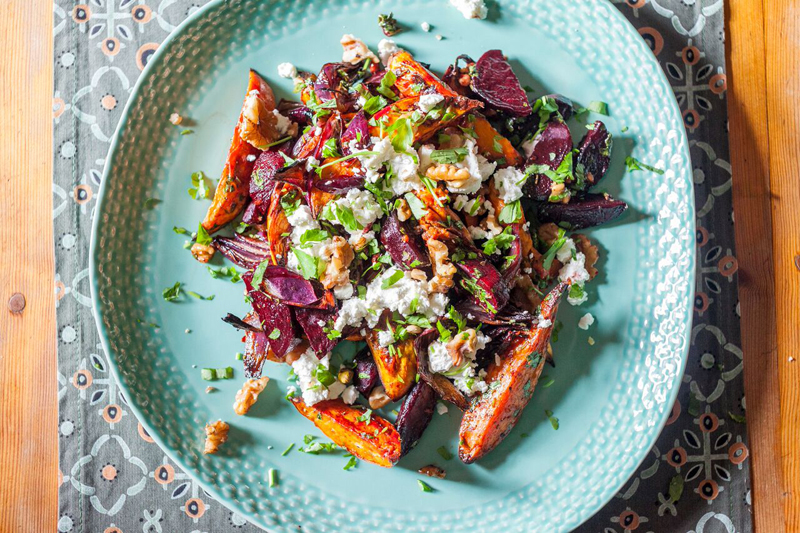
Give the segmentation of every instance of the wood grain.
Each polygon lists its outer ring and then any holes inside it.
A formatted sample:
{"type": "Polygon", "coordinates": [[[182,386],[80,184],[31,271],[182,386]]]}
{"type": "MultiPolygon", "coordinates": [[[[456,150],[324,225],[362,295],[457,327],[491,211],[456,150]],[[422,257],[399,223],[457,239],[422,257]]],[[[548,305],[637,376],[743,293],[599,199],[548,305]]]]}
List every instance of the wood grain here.
{"type": "Polygon", "coordinates": [[[770,204],[770,182],[767,98],[764,89],[766,82],[764,14],[761,0],[744,0],[728,4],[728,59],[730,140],[737,257],[739,264],[739,288],[749,444],[751,452],[752,494],[756,531],[784,532],[782,474],[778,425],[780,414],[776,326],[774,299],[775,280],[772,258],[773,231],[770,204]]]}
{"type": "MultiPolygon", "coordinates": [[[[0,532],[55,532],[58,515],[57,486],[58,459],[56,380],[56,329],[55,325],[51,174],[52,164],[52,4],[43,0],[5,0],[0,3],[1,41],[6,52],[0,66],[0,115],[4,140],[0,145],[0,160],[3,164],[0,204],[0,307],[0,469],[4,480],[0,487],[0,532]],[[16,292],[24,296],[24,308],[18,313],[11,313],[8,302],[16,292]]],[[[18,295],[15,300],[17,310],[22,302],[18,295]]]]}
{"type": "Polygon", "coordinates": [[[769,135],[770,187],[772,203],[772,244],[775,273],[775,310],[777,318],[778,360],[780,386],[780,445],[783,473],[786,531],[800,531],[800,270],[796,266],[795,258],[800,256],[800,136],[800,106],[800,5],[796,2],[764,0],[764,14],[766,57],[766,88],[769,135]]]}

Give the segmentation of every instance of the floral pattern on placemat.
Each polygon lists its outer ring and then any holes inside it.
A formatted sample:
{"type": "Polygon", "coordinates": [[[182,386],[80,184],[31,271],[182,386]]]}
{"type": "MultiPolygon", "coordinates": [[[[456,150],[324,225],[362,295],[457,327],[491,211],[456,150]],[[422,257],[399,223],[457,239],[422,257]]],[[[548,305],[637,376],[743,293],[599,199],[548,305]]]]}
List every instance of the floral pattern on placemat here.
{"type": "MultiPolygon", "coordinates": [[[[137,77],[170,31],[208,0],[87,0],[83,3],[56,0],[53,7],[55,84],[53,98],[54,155],[53,206],[56,260],[55,295],[57,309],[60,470],[58,474],[60,505],[58,532],[191,532],[258,531],[243,518],[217,502],[166,457],[127,407],[127,401],[109,372],[91,312],[88,253],[91,225],[105,157],[114,131],[137,77]]],[[[602,510],[579,529],[605,532],[752,531],[750,482],[743,384],[731,189],[732,179],[728,155],[723,0],[610,0],[631,20],[658,59],[674,89],[691,142],[697,212],[697,278],[690,355],[681,390],[664,431],[636,473],[602,510]]]]}

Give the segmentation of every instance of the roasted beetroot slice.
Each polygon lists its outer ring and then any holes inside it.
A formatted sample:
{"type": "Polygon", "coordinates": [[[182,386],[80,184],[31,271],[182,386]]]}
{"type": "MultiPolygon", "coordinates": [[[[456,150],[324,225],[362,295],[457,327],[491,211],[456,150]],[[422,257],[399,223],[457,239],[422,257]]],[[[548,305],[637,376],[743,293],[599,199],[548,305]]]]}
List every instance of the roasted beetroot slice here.
{"type": "Polygon", "coordinates": [[[342,154],[346,156],[354,152],[350,148],[350,143],[355,140],[354,147],[359,151],[364,150],[370,141],[369,125],[364,112],[360,110],[352,119],[345,130],[342,134],[341,138],[342,154]]]}
{"type": "MultiPolygon", "coordinates": [[[[244,372],[247,379],[256,379],[261,376],[263,365],[267,358],[269,347],[267,335],[262,331],[247,331],[245,334],[245,347],[243,359],[244,372]]],[[[254,327],[261,328],[260,318],[255,314],[251,313],[244,317],[244,322],[254,327]]]]}
{"type": "Polygon", "coordinates": [[[264,212],[270,201],[270,197],[274,189],[275,183],[274,178],[276,173],[284,167],[285,161],[283,157],[279,151],[266,151],[261,153],[255,163],[251,177],[249,193],[253,202],[258,205],[264,206],[264,212]]]}
{"type": "Polygon", "coordinates": [[[475,74],[472,78],[471,87],[478,97],[488,105],[516,116],[527,116],[532,112],[527,96],[514,72],[500,50],[489,50],[480,57],[475,66],[475,74]]]}
{"type": "Polygon", "coordinates": [[[365,347],[356,355],[354,360],[356,364],[354,372],[355,374],[353,383],[358,391],[367,399],[373,388],[380,383],[378,369],[373,357],[369,348],[365,347]]]}
{"type": "Polygon", "coordinates": [[[538,219],[542,222],[552,222],[564,227],[577,230],[597,226],[611,221],[619,217],[628,207],[624,201],[615,199],[606,194],[588,194],[579,198],[572,198],[568,204],[556,203],[541,203],[538,208],[538,219]]]}
{"type": "Polygon", "coordinates": [[[291,346],[295,337],[291,311],[288,306],[275,299],[268,296],[259,290],[253,290],[252,283],[253,272],[247,272],[242,276],[251,299],[251,304],[261,323],[263,330],[267,335],[269,345],[276,357],[281,358],[287,353],[291,346]],[[276,330],[281,333],[276,338],[272,338],[269,334],[276,330]]]}
{"type": "Polygon", "coordinates": [[[545,96],[548,98],[553,99],[556,103],[559,113],[563,119],[565,121],[569,120],[572,116],[574,112],[574,105],[571,99],[559,94],[550,94],[545,96]]]}
{"type": "Polygon", "coordinates": [[[311,347],[319,357],[322,357],[331,351],[337,344],[337,340],[329,339],[323,328],[334,321],[336,314],[336,309],[317,309],[295,308],[295,318],[305,333],[311,347]]]}
{"type": "Polygon", "coordinates": [[[411,232],[407,226],[398,220],[394,212],[385,219],[380,235],[381,242],[389,253],[394,263],[406,270],[422,267],[430,266],[430,260],[420,237],[411,232]]]}
{"type": "Polygon", "coordinates": [[[305,126],[311,123],[314,113],[306,106],[301,103],[289,100],[281,99],[277,107],[278,111],[292,121],[297,123],[301,126],[305,126]]]}
{"type": "Polygon", "coordinates": [[[335,194],[344,194],[351,189],[356,188],[362,188],[365,181],[364,177],[354,176],[350,177],[338,178],[323,180],[317,180],[313,182],[313,187],[322,191],[335,194]]]}
{"type": "Polygon", "coordinates": [[[431,421],[436,403],[436,393],[425,381],[421,379],[408,394],[399,409],[395,425],[400,436],[401,446],[401,456],[407,454],[416,444],[431,421]]]}
{"type": "Polygon", "coordinates": [[[471,294],[473,303],[478,307],[491,315],[496,315],[507,304],[510,292],[508,286],[499,272],[492,264],[485,260],[477,259],[467,259],[456,264],[462,272],[461,287],[471,294]]]}
{"type": "Polygon", "coordinates": [[[213,247],[236,265],[250,270],[255,268],[270,255],[269,244],[263,240],[234,233],[234,237],[215,237],[212,243],[213,247]]]}
{"type": "Polygon", "coordinates": [[[587,189],[597,184],[604,176],[610,166],[610,155],[612,144],[612,137],[602,121],[598,121],[593,124],[593,129],[588,132],[579,145],[575,166],[575,174],[576,178],[575,189],[579,191],[587,189]]]}
{"type": "MultiPolygon", "coordinates": [[[[572,149],[572,140],[569,128],[562,120],[556,119],[547,123],[545,127],[532,141],[532,151],[526,162],[526,167],[532,165],[543,165],[555,170],[560,166],[565,157],[572,149]]],[[[528,197],[545,202],[551,195],[552,180],[543,174],[535,174],[525,183],[525,192],[528,197]]]]}
{"type": "Polygon", "coordinates": [[[318,289],[312,282],[293,272],[283,267],[277,266],[268,266],[265,270],[260,288],[268,294],[280,300],[287,305],[299,307],[317,307],[322,297],[322,290],[318,289]]]}

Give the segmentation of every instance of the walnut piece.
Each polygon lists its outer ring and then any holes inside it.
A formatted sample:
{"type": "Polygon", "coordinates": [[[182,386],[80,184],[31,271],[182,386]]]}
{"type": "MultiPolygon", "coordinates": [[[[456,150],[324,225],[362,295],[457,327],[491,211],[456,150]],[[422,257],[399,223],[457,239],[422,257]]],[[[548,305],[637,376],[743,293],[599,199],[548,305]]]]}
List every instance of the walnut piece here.
{"type": "Polygon", "coordinates": [[[559,228],[555,223],[546,223],[539,226],[537,230],[538,238],[549,247],[554,243],[558,236],[559,228]]]}
{"type": "Polygon", "coordinates": [[[205,429],[206,438],[204,448],[204,454],[213,454],[217,452],[221,444],[226,443],[228,436],[228,432],[230,428],[228,424],[220,420],[206,424],[205,429]]]}
{"type": "Polygon", "coordinates": [[[245,382],[240,390],[236,393],[235,400],[233,407],[237,415],[245,415],[256,401],[259,395],[264,390],[269,380],[267,376],[256,379],[250,379],[245,382]]]}
{"type": "Polygon", "coordinates": [[[382,407],[390,403],[391,399],[386,393],[384,386],[381,385],[374,388],[370,394],[368,401],[370,408],[374,410],[382,407]]]}
{"type": "Polygon", "coordinates": [[[453,362],[454,367],[458,367],[463,363],[465,359],[469,359],[473,358],[477,352],[477,335],[475,329],[467,329],[454,336],[451,340],[446,343],[445,347],[453,362]]]}
{"type": "Polygon", "coordinates": [[[444,469],[434,465],[428,465],[419,469],[418,472],[427,476],[442,479],[446,478],[446,473],[444,469]]]}
{"type": "Polygon", "coordinates": [[[346,240],[338,235],[332,238],[332,244],[325,247],[322,252],[322,259],[327,262],[327,267],[320,280],[323,285],[326,289],[331,289],[335,287],[341,286],[350,282],[350,276],[349,267],[354,258],[354,253],[352,248],[346,240]]]}
{"type": "Polygon", "coordinates": [[[456,268],[449,260],[449,254],[447,246],[441,241],[434,239],[428,239],[426,243],[433,265],[434,278],[429,282],[429,288],[432,292],[445,293],[454,286],[453,278],[456,273],[456,268]]]}
{"type": "Polygon", "coordinates": [[[444,181],[449,183],[456,188],[461,188],[465,187],[471,176],[469,170],[465,168],[460,168],[452,164],[435,164],[427,169],[426,176],[435,181],[444,181]]]}
{"type": "Polygon", "coordinates": [[[192,244],[191,251],[192,255],[194,256],[196,260],[202,263],[208,263],[215,253],[215,249],[210,245],[206,245],[198,243],[192,244]]]}
{"type": "Polygon", "coordinates": [[[402,222],[410,219],[412,215],[412,212],[408,203],[406,200],[401,198],[398,202],[397,207],[397,214],[398,220],[402,222]]]}
{"type": "Polygon", "coordinates": [[[266,145],[278,140],[277,125],[277,118],[268,107],[267,103],[259,94],[258,90],[253,90],[248,93],[245,99],[242,112],[239,130],[241,138],[253,146],[259,149],[265,149],[266,145]]]}
{"type": "Polygon", "coordinates": [[[595,265],[599,259],[599,252],[597,246],[593,244],[589,238],[582,234],[574,234],[573,238],[577,250],[585,255],[585,267],[590,276],[590,280],[595,278],[598,273],[598,270],[595,265]]]}
{"type": "Polygon", "coordinates": [[[376,55],[366,46],[364,42],[350,34],[346,34],[341,37],[340,43],[343,48],[343,52],[342,61],[345,63],[355,64],[366,58],[371,59],[373,64],[380,64],[380,61],[376,55]]]}

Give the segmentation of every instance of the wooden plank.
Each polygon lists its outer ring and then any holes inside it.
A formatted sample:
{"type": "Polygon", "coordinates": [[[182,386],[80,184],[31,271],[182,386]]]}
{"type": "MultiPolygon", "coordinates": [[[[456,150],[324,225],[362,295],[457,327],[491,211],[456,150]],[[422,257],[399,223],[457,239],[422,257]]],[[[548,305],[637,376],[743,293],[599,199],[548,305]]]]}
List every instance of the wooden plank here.
{"type": "Polygon", "coordinates": [[[784,532],[780,445],[778,423],[780,416],[776,330],[772,252],[772,220],[770,212],[770,178],[767,104],[763,88],[766,82],[764,17],[761,0],[742,0],[727,3],[729,104],[730,138],[737,257],[739,265],[739,283],[747,422],[751,462],[753,508],[756,531],[784,532]]]}
{"type": "Polygon", "coordinates": [[[53,47],[52,42],[52,4],[44,0],[7,0],[0,3],[1,41],[7,53],[0,65],[0,117],[4,134],[0,149],[0,159],[3,163],[2,190],[0,197],[0,240],[4,248],[0,258],[0,419],[0,470],[6,481],[0,485],[0,531],[55,531],[58,517],[57,482],[58,457],[57,450],[56,349],[52,212],[52,171],[51,128],[53,47]],[[8,302],[16,292],[22,295],[14,298],[14,307],[19,310],[24,296],[24,307],[19,313],[11,313],[8,302]]]}
{"type": "Polygon", "coordinates": [[[800,67],[800,7],[796,2],[764,0],[764,14],[766,57],[766,88],[769,135],[770,187],[772,202],[772,243],[775,274],[775,304],[777,320],[777,356],[780,386],[780,438],[783,472],[786,531],[800,531],[800,139],[800,67]]]}

